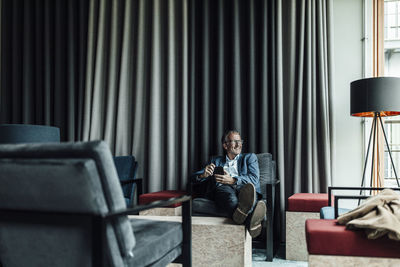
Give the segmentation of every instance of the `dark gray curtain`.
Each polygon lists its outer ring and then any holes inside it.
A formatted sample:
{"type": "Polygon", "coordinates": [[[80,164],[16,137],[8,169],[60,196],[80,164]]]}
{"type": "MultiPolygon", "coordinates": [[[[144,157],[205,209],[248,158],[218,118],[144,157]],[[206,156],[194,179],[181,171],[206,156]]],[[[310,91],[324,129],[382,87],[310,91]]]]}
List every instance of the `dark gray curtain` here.
{"type": "Polygon", "coordinates": [[[278,98],[276,75],[276,32],[275,1],[254,0],[250,1],[141,0],[133,1],[16,1],[4,0],[2,11],[2,71],[1,122],[47,124],[59,126],[65,141],[105,139],[116,155],[133,154],[138,158],[140,169],[140,176],[144,176],[149,191],[164,189],[184,188],[189,174],[203,165],[212,155],[221,154],[222,150],[219,140],[225,129],[232,128],[240,130],[245,141],[244,150],[254,152],[270,152],[278,156],[277,109],[280,105],[278,98]]]}
{"type": "Polygon", "coordinates": [[[22,123],[56,125],[61,128],[61,135],[64,140],[78,140],[82,121],[83,96],[85,76],[88,2],[76,0],[66,1],[26,1],[16,0],[14,1],[2,1],[1,26],[1,74],[0,121],[4,123],[22,123]]]}
{"type": "Polygon", "coordinates": [[[331,184],[332,139],[332,123],[331,96],[333,87],[333,36],[332,19],[333,5],[332,0],[301,0],[295,1],[283,0],[283,17],[288,18],[283,21],[283,63],[284,69],[283,90],[285,97],[284,105],[285,137],[285,186],[286,196],[299,192],[326,192],[327,186],[331,184]]]}
{"type": "Polygon", "coordinates": [[[331,123],[330,96],[332,88],[332,39],[331,18],[332,2],[323,0],[247,0],[134,0],[130,1],[94,0],[81,1],[25,0],[2,0],[1,19],[1,77],[0,122],[46,124],[60,127],[63,141],[105,139],[115,155],[134,154],[139,162],[139,176],[144,177],[148,191],[184,188],[190,173],[200,168],[212,155],[221,154],[223,149],[218,141],[226,128],[237,128],[245,139],[244,152],[271,152],[277,161],[281,192],[280,197],[282,221],[285,201],[293,192],[324,192],[331,179],[331,123]]]}

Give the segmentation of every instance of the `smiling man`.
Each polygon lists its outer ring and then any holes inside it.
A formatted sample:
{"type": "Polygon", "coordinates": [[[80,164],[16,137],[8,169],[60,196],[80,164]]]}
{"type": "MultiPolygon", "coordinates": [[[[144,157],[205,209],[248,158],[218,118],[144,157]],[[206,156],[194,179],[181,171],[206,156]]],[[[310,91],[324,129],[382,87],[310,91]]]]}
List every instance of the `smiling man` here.
{"type": "Polygon", "coordinates": [[[257,157],[254,153],[241,154],[243,142],[241,138],[240,133],[236,130],[229,130],[223,134],[221,141],[223,148],[226,154],[223,156],[215,158],[203,169],[194,174],[194,179],[198,181],[209,181],[209,185],[205,197],[215,202],[219,209],[226,211],[237,224],[246,224],[252,237],[258,236],[261,232],[262,227],[261,224],[266,212],[266,207],[264,201],[256,201],[261,198],[259,179],[259,169],[257,157]],[[224,175],[215,173],[217,167],[222,167],[224,175]]]}

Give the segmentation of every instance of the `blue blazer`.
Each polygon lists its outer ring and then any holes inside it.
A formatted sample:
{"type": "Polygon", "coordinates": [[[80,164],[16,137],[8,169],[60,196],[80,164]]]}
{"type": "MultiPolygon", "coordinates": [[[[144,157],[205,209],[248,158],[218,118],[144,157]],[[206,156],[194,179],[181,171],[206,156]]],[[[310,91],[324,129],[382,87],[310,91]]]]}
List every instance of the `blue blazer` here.
{"type": "MultiPolygon", "coordinates": [[[[240,154],[238,160],[238,172],[239,176],[233,178],[237,178],[237,189],[240,189],[244,184],[251,183],[254,185],[257,192],[261,194],[260,188],[260,184],[259,179],[260,175],[258,161],[257,156],[253,153],[246,153],[244,154],[240,154]]],[[[226,162],[226,155],[220,156],[212,159],[207,165],[213,163],[217,166],[224,166],[226,162]]],[[[193,174],[193,179],[204,172],[204,167],[202,170],[198,171],[193,174]]],[[[209,178],[204,178],[199,181],[207,180],[209,178]]]]}

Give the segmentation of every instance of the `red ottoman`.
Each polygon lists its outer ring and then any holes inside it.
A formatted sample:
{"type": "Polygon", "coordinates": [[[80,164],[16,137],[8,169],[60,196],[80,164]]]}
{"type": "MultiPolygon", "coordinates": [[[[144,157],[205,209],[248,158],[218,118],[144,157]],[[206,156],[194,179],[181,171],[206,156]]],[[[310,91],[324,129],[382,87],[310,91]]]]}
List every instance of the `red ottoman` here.
{"type": "MultiPolygon", "coordinates": [[[[185,191],[173,190],[164,190],[166,191],[161,191],[144,194],[140,195],[139,198],[139,204],[141,205],[148,204],[152,202],[162,200],[166,200],[172,198],[179,197],[185,195],[186,193],[185,191]]],[[[139,214],[142,215],[165,216],[180,216],[181,214],[181,203],[177,203],[170,206],[157,208],[152,209],[140,212],[139,214]]]]}
{"type": "Polygon", "coordinates": [[[324,193],[297,193],[288,198],[288,208],[286,212],[286,259],[290,260],[307,261],[308,257],[305,236],[304,226],[307,219],[319,219],[319,212],[322,207],[328,206],[328,194],[324,193]]]}
{"type": "Polygon", "coordinates": [[[359,231],[347,230],[345,226],[336,224],[336,220],[316,219],[308,219],[305,226],[307,245],[309,256],[309,266],[338,266],[400,266],[400,242],[389,239],[384,237],[374,240],[367,239],[364,231],[359,231]]]}
{"type": "Polygon", "coordinates": [[[327,206],[328,206],[328,194],[324,193],[297,193],[288,198],[288,211],[309,212],[317,212],[319,213],[321,208],[327,206]]]}

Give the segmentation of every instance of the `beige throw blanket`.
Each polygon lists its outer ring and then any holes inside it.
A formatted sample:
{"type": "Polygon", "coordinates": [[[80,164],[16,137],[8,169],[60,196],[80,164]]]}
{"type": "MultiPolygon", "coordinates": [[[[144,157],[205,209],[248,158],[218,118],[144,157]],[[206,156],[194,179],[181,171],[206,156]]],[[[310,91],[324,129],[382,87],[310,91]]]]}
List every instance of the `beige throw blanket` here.
{"type": "Polygon", "coordinates": [[[380,194],[370,197],[362,204],[355,209],[338,217],[338,223],[343,225],[346,224],[346,229],[353,229],[355,228],[364,229],[367,235],[368,239],[375,239],[387,234],[390,239],[396,240],[400,241],[400,195],[394,191],[389,189],[385,189],[380,194]]]}

